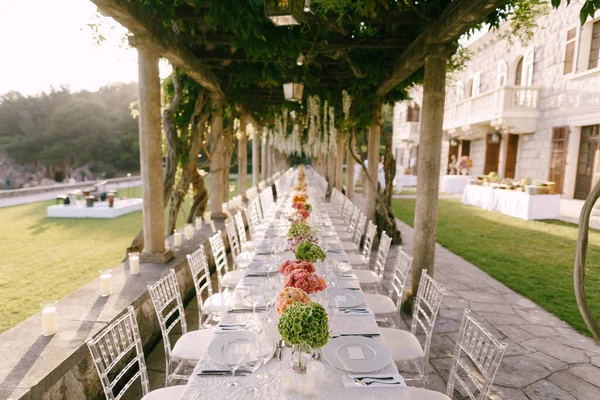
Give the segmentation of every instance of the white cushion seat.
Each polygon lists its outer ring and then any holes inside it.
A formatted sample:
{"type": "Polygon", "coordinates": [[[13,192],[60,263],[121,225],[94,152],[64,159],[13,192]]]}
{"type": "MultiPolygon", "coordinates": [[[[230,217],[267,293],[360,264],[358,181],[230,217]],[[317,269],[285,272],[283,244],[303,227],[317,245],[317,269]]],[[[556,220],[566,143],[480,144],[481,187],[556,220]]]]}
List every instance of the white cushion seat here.
{"type": "Polygon", "coordinates": [[[364,258],[362,254],[348,254],[347,257],[349,263],[353,265],[367,265],[370,263],[370,259],[365,257],[364,258]]]}
{"type": "Polygon", "coordinates": [[[392,314],[397,311],[397,307],[391,299],[387,296],[377,294],[369,293],[364,294],[368,308],[372,310],[375,315],[379,315],[392,314]]]}
{"type": "Polygon", "coordinates": [[[203,305],[203,311],[210,313],[221,313],[227,311],[228,307],[227,306],[228,300],[230,299],[231,291],[226,293],[217,293],[212,295],[207,298],[203,305]]]}
{"type": "Polygon", "coordinates": [[[244,242],[242,245],[242,250],[247,251],[255,251],[257,247],[260,243],[260,241],[256,240],[251,240],[244,242]]]}
{"type": "Polygon", "coordinates": [[[342,247],[344,251],[358,251],[360,247],[353,242],[342,242],[342,247]]]}
{"type": "Polygon", "coordinates": [[[172,386],[158,389],[150,392],[140,400],[166,400],[177,399],[181,398],[186,387],[185,385],[178,385],[176,386],[172,386]]]}
{"type": "Polygon", "coordinates": [[[221,281],[222,285],[229,287],[235,287],[241,280],[244,276],[246,271],[242,270],[235,270],[237,271],[232,271],[228,272],[224,275],[223,276],[221,281]]]}
{"type": "Polygon", "coordinates": [[[338,233],[339,240],[346,241],[352,240],[353,236],[353,234],[352,234],[346,230],[338,233]]]}
{"type": "Polygon", "coordinates": [[[418,340],[411,332],[392,328],[380,328],[381,335],[389,350],[395,363],[418,359],[424,357],[424,352],[418,340]]]}
{"type": "Polygon", "coordinates": [[[353,272],[356,276],[358,281],[361,285],[367,285],[378,284],[380,283],[380,279],[378,275],[374,272],[370,270],[353,270],[353,272]]]}
{"type": "Polygon", "coordinates": [[[199,329],[201,330],[192,331],[185,334],[180,337],[175,344],[172,351],[172,358],[183,361],[187,364],[195,366],[207,348],[213,334],[213,329],[199,329]]]}
{"type": "Polygon", "coordinates": [[[407,390],[410,400],[451,400],[449,397],[442,393],[426,389],[413,387],[408,387],[407,390]]]}

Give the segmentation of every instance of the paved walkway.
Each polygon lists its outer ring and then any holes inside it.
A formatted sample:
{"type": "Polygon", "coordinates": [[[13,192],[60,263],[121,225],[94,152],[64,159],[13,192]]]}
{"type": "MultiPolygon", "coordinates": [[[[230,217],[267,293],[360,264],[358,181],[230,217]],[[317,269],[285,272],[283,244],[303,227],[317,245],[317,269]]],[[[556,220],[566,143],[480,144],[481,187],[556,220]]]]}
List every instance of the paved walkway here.
{"type": "MultiPolygon", "coordinates": [[[[432,388],[444,392],[451,359],[464,308],[470,308],[478,319],[500,340],[509,345],[495,380],[494,390],[496,399],[511,400],[547,400],[551,399],[570,400],[600,400],[600,348],[593,340],[578,333],[564,322],[527,299],[511,290],[470,263],[437,244],[436,251],[435,279],[446,287],[447,291],[434,331],[430,361],[433,368],[432,388]]],[[[403,237],[403,249],[411,253],[413,229],[402,222],[397,221],[403,237]]],[[[388,258],[387,267],[391,268],[392,260],[395,255],[395,248],[388,258]]]]}

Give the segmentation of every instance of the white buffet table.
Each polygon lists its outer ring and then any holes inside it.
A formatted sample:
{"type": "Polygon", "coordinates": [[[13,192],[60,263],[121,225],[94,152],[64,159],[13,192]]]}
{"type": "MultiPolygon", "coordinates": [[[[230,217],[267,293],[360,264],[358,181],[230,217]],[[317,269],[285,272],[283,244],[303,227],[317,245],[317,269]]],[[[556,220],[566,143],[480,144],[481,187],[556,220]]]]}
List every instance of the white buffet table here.
{"type": "Polygon", "coordinates": [[[463,194],[464,189],[467,185],[470,177],[466,175],[447,175],[443,177],[441,191],[445,193],[454,194],[463,194]]]}
{"type": "Polygon", "coordinates": [[[462,202],[464,204],[477,206],[489,211],[497,211],[503,214],[526,220],[555,219],[559,219],[560,215],[560,194],[532,195],[515,190],[495,189],[489,187],[474,185],[467,185],[463,193],[462,202]]]}

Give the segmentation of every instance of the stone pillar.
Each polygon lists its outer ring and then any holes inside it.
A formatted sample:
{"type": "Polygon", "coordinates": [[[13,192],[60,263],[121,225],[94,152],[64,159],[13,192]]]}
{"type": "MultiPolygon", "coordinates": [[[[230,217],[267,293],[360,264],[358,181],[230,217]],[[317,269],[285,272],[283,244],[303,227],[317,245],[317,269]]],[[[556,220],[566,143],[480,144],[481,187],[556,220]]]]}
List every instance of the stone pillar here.
{"type": "Polygon", "coordinates": [[[268,175],[268,165],[267,138],[268,140],[267,135],[265,131],[264,130],[262,135],[261,142],[261,180],[266,181],[266,179],[268,175]]]}
{"type": "Polygon", "coordinates": [[[159,59],[159,51],[152,46],[150,41],[140,37],[133,37],[129,40],[131,45],[137,48],[138,53],[139,91],[139,130],[140,164],[142,185],[143,211],[143,229],[144,247],[142,256],[143,262],[165,263],[173,257],[173,253],[165,250],[164,192],[163,183],[162,150],[161,109],[161,95],[158,63],[159,59]]]}
{"type": "Polygon", "coordinates": [[[260,131],[259,127],[255,126],[254,132],[254,136],[252,140],[252,185],[257,186],[260,179],[260,167],[261,163],[260,156],[260,131]]]}
{"type": "Polygon", "coordinates": [[[327,179],[329,184],[329,188],[333,188],[335,184],[335,152],[328,152],[326,156],[327,164],[327,179]]]}
{"type": "Polygon", "coordinates": [[[368,158],[368,167],[367,165],[368,174],[372,182],[369,182],[368,176],[363,182],[363,189],[366,194],[366,212],[367,220],[375,221],[375,217],[377,202],[377,188],[378,182],[377,175],[380,158],[379,154],[380,150],[381,120],[381,111],[379,106],[372,120],[369,130],[367,154],[368,158]]]}
{"type": "Polygon", "coordinates": [[[240,138],[238,144],[238,165],[239,193],[244,195],[247,189],[247,134],[246,130],[247,122],[247,116],[245,112],[241,114],[240,123],[240,138]]]}
{"type": "Polygon", "coordinates": [[[427,269],[429,275],[433,275],[434,271],[436,235],[436,227],[440,171],[443,121],[445,100],[445,91],[447,62],[450,51],[446,46],[429,46],[425,62],[425,73],[423,89],[423,102],[421,123],[419,151],[417,163],[418,174],[415,214],[414,233],[412,255],[414,259],[412,275],[412,296],[415,296],[423,269],[427,269]]]}
{"type": "Polygon", "coordinates": [[[210,164],[211,184],[210,197],[212,218],[224,218],[225,214],[222,211],[222,205],[226,200],[224,195],[225,191],[224,184],[224,176],[229,171],[225,171],[225,144],[223,134],[223,104],[222,99],[213,97],[211,100],[212,114],[210,140],[209,144],[210,146],[211,159],[210,164]]]}
{"type": "Polygon", "coordinates": [[[342,184],[343,166],[345,149],[344,146],[344,139],[341,132],[337,131],[337,141],[336,146],[337,144],[336,167],[336,173],[335,186],[338,190],[342,191],[342,184]]]}
{"type": "Polygon", "coordinates": [[[346,153],[347,151],[346,158],[346,196],[351,200],[353,200],[355,186],[354,181],[355,176],[354,171],[355,161],[352,153],[354,150],[354,141],[352,135],[349,136],[347,146],[346,153]]]}

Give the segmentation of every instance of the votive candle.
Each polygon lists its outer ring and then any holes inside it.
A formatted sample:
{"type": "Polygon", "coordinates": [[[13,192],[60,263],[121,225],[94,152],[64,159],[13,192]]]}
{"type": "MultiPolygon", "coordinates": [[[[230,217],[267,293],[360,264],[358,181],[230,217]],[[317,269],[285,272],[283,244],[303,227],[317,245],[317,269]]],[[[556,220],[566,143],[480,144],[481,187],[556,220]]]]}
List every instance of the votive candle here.
{"type": "Polygon", "coordinates": [[[281,379],[282,389],[284,393],[289,393],[294,391],[294,386],[295,386],[294,382],[295,380],[296,374],[291,371],[287,370],[282,373],[281,379]]]}
{"type": "Polygon", "coordinates": [[[217,233],[217,231],[214,221],[211,219],[209,222],[213,235],[215,233],[217,233]]]}
{"type": "Polygon", "coordinates": [[[112,280],[112,271],[110,270],[100,270],[100,282],[101,296],[104,297],[109,296],[112,292],[111,282],[112,280]]]}
{"type": "Polygon", "coordinates": [[[46,336],[50,336],[55,334],[58,330],[57,317],[57,310],[55,301],[51,301],[47,302],[40,303],[42,309],[41,313],[42,319],[42,335],[46,336]]]}
{"type": "Polygon", "coordinates": [[[132,252],[128,254],[129,264],[130,274],[132,275],[136,275],[140,274],[140,273],[139,252],[132,252]]]}
{"type": "Polygon", "coordinates": [[[201,230],[203,225],[203,219],[200,217],[196,217],[195,220],[195,229],[197,230],[201,230]]]}
{"type": "Polygon", "coordinates": [[[182,242],[182,232],[178,230],[177,229],[174,233],[174,247],[176,248],[181,246],[182,242]]]}
{"type": "Polygon", "coordinates": [[[304,396],[311,397],[315,392],[315,387],[316,385],[315,380],[315,376],[307,373],[307,374],[302,375],[301,380],[301,395],[304,396]]]}
{"type": "Polygon", "coordinates": [[[312,361],[307,364],[307,374],[312,375],[315,379],[315,383],[316,387],[320,387],[323,385],[324,381],[325,368],[323,363],[318,361],[312,361]]]}

